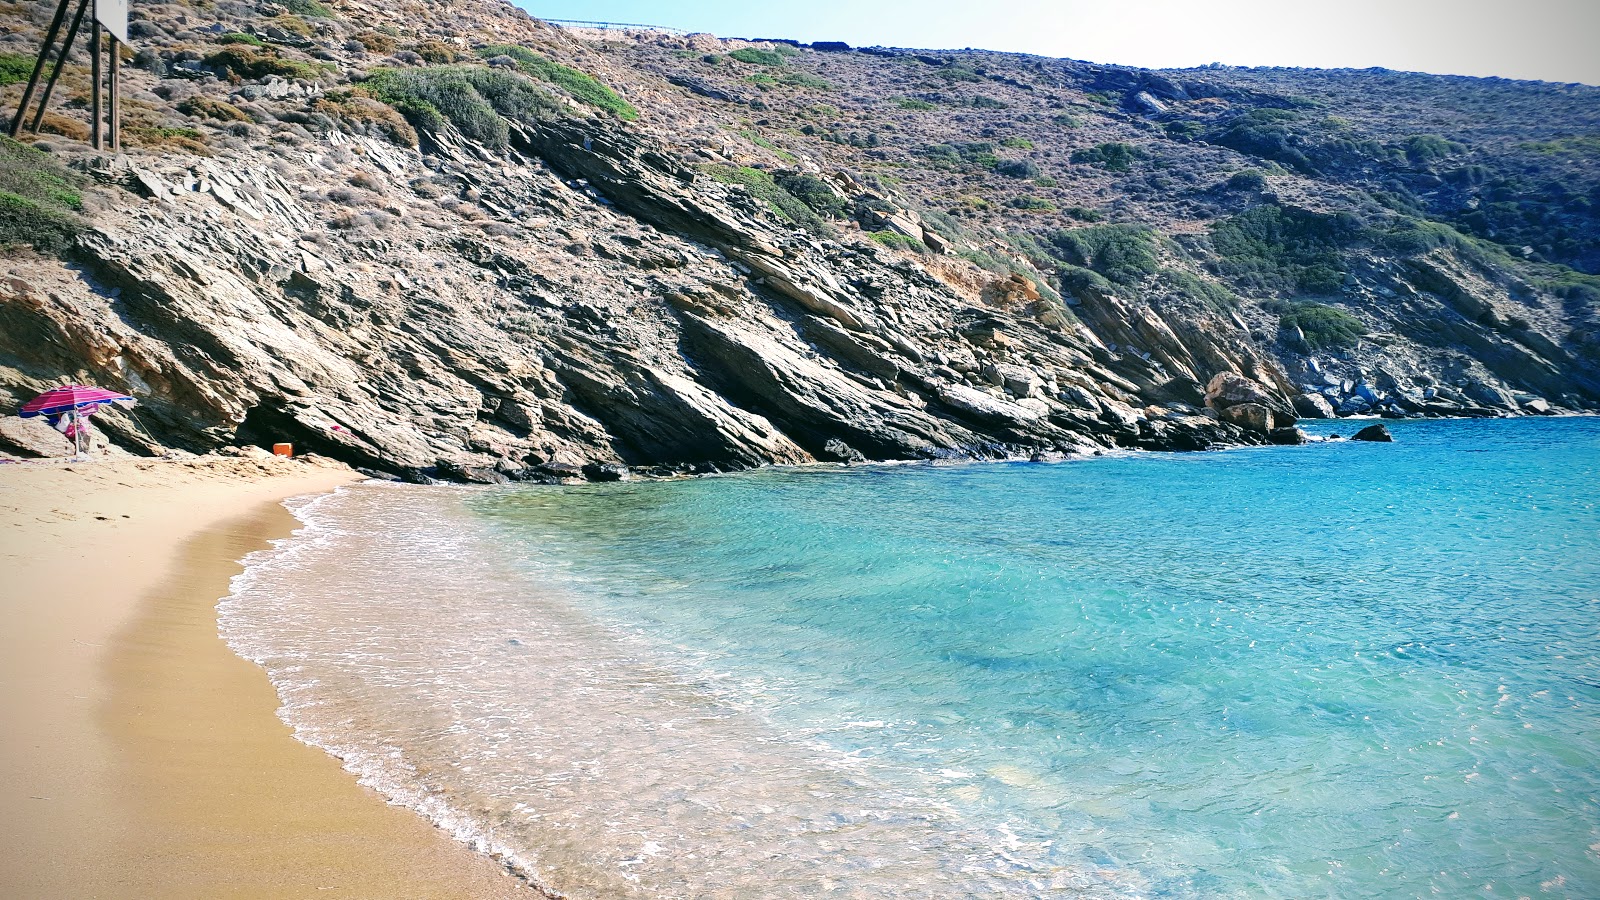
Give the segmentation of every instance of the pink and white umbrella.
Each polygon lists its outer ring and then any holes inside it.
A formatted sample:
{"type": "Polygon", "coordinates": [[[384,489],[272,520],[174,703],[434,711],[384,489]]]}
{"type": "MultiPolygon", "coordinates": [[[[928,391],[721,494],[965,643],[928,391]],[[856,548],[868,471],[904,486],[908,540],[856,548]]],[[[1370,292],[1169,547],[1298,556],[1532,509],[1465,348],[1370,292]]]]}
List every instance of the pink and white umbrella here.
{"type": "Polygon", "coordinates": [[[69,385],[47,391],[23,405],[20,417],[29,418],[43,415],[49,418],[54,426],[73,441],[76,452],[82,453],[81,439],[88,427],[88,419],[104,405],[113,403],[131,406],[137,402],[133,397],[86,385],[69,385]]]}

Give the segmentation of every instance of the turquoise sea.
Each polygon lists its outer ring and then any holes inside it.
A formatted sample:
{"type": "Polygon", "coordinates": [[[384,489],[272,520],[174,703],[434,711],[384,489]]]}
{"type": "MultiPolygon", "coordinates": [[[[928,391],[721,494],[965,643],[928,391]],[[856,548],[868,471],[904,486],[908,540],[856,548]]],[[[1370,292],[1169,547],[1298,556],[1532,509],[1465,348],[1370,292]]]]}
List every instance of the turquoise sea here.
{"type": "Polygon", "coordinates": [[[1048,464],[899,465],[770,470],[695,480],[568,487],[424,488],[366,484],[299,506],[303,532],[253,560],[222,607],[224,633],[239,651],[269,668],[301,737],[339,754],[363,779],[551,888],[579,897],[1600,897],[1600,420],[1592,419],[1390,422],[1396,444],[1333,443],[1195,454],[1126,454],[1048,464]]]}

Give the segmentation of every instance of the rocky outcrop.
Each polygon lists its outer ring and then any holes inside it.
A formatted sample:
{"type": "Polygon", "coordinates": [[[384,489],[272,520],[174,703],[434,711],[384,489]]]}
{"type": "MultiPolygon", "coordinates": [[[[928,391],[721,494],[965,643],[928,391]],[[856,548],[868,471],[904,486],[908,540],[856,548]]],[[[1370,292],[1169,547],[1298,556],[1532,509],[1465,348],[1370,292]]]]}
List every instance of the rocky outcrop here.
{"type": "Polygon", "coordinates": [[[1381,424],[1373,424],[1362,428],[1352,436],[1350,440],[1369,442],[1392,442],[1393,438],[1387,427],[1381,424]]]}

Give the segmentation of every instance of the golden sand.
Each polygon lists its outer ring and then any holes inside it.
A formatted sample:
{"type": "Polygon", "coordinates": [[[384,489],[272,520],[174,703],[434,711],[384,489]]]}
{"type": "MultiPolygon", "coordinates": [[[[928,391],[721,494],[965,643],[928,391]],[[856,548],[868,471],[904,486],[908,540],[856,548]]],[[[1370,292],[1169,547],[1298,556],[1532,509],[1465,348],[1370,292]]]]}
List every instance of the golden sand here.
{"type": "Polygon", "coordinates": [[[275,713],[279,702],[263,670],[233,654],[218,636],[215,607],[246,554],[291,531],[296,523],[278,502],[289,496],[325,491],[359,477],[346,468],[297,461],[206,458],[189,462],[130,460],[0,466],[0,778],[0,895],[8,898],[231,897],[491,898],[533,896],[496,863],[469,850],[406,809],[388,805],[321,751],[298,743],[275,713]]]}

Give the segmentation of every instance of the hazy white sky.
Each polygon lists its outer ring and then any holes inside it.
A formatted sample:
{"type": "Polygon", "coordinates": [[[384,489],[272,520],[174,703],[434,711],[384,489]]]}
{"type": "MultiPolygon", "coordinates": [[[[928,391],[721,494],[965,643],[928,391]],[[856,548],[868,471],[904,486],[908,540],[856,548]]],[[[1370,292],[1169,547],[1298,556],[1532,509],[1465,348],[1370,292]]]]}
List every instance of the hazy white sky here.
{"type": "Polygon", "coordinates": [[[1447,74],[1497,76],[1600,85],[1600,0],[1456,0],[1313,0],[1309,2],[1250,0],[910,0],[686,0],[677,3],[640,0],[514,0],[536,16],[664,25],[726,36],[840,40],[856,45],[944,48],[976,47],[1156,68],[1193,66],[1215,61],[1228,64],[1359,68],[1372,66],[1447,74]]]}

